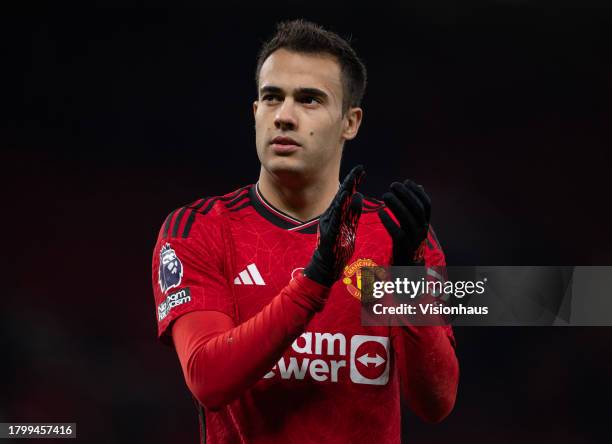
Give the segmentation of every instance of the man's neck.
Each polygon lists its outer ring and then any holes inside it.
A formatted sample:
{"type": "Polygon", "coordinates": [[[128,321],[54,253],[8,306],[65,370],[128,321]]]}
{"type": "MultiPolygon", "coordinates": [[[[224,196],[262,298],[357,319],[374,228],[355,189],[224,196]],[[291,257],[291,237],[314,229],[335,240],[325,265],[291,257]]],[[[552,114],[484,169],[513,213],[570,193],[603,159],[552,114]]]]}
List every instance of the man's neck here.
{"type": "Polygon", "coordinates": [[[306,221],[321,215],[329,206],[339,188],[338,175],[325,175],[323,180],[319,179],[310,181],[306,180],[283,180],[279,177],[270,174],[262,167],[258,183],[260,193],[269,203],[279,210],[301,221],[306,221]]]}

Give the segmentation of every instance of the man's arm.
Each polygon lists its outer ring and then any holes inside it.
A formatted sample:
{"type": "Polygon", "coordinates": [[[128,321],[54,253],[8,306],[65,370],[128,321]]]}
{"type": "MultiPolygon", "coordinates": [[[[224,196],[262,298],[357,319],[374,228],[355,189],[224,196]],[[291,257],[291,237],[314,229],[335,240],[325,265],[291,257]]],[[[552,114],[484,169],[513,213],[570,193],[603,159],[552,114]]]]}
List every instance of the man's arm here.
{"type": "Polygon", "coordinates": [[[322,308],[330,289],[300,275],[295,278],[266,306],[256,315],[242,324],[235,326],[232,318],[223,313],[212,311],[197,311],[185,314],[175,321],[172,328],[174,343],[188,387],[199,402],[209,409],[217,409],[240,396],[246,389],[253,385],[271,369],[290,345],[303,331],[314,314],[322,308]]]}
{"type": "Polygon", "coordinates": [[[447,327],[435,326],[416,326],[392,327],[393,342],[402,398],[412,411],[425,421],[435,423],[442,421],[453,409],[456,397],[459,375],[459,368],[452,340],[447,327]]]}
{"type": "MultiPolygon", "coordinates": [[[[455,404],[459,374],[459,369],[454,347],[454,339],[450,326],[414,326],[406,322],[404,326],[391,328],[392,339],[400,381],[402,398],[415,413],[425,421],[433,423],[439,422],[449,414],[455,404]]],[[[433,231],[430,226],[431,202],[423,187],[407,179],[402,183],[396,182],[392,183],[389,191],[383,195],[383,200],[395,219],[383,208],[378,213],[393,242],[393,253],[392,266],[411,266],[423,264],[427,266],[445,266],[444,256],[433,231]]]]}
{"type": "MultiPolygon", "coordinates": [[[[410,324],[408,318],[404,318],[404,325],[392,328],[392,339],[400,381],[401,397],[404,403],[423,420],[430,423],[439,423],[453,410],[456,398],[459,375],[459,366],[455,351],[455,340],[451,326],[440,324],[429,326],[415,326],[410,324]]],[[[436,271],[433,275],[427,274],[428,279],[445,279],[446,274],[444,254],[432,228],[430,227],[424,244],[423,255],[425,266],[436,271]]],[[[432,301],[438,298],[429,295],[432,301]]]]}

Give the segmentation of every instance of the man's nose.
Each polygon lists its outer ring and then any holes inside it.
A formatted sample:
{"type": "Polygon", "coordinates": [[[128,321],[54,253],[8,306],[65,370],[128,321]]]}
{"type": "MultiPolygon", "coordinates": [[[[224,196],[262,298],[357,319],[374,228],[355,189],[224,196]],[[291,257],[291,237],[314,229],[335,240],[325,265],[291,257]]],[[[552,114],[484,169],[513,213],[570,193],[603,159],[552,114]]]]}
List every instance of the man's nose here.
{"type": "Polygon", "coordinates": [[[295,130],[297,127],[297,118],[295,114],[295,105],[293,100],[286,98],[278,109],[274,120],[275,128],[283,130],[295,130]]]}

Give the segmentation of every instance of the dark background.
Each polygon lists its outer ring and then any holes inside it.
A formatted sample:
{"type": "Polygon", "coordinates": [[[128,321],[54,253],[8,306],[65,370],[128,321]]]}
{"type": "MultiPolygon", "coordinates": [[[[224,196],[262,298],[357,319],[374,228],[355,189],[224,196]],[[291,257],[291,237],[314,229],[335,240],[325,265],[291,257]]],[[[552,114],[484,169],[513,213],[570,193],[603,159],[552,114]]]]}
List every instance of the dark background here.
{"type": "MultiPolygon", "coordinates": [[[[251,104],[255,95],[253,75],[257,50],[279,19],[305,17],[348,36],[369,69],[369,84],[364,103],[365,119],[358,138],[347,145],[343,173],[358,161],[366,166],[365,192],[379,197],[391,181],[409,177],[424,185],[434,202],[433,221],[450,265],[612,265],[609,200],[610,126],[612,115],[611,13],[605,3],[524,1],[474,2],[415,1],[403,9],[380,3],[361,10],[348,2],[341,7],[296,9],[266,4],[210,10],[201,6],[104,4],[23,4],[1,13],[3,114],[1,121],[4,285],[0,301],[0,422],[77,421],[79,441],[91,443],[196,443],[198,434],[197,417],[173,351],[156,342],[150,263],[157,232],[168,211],[202,196],[224,194],[258,178],[251,104]]],[[[608,441],[612,395],[612,331],[608,328],[541,328],[457,328],[456,333],[462,374],[456,408],[444,423],[429,427],[407,412],[405,442],[587,443],[608,441]]]]}

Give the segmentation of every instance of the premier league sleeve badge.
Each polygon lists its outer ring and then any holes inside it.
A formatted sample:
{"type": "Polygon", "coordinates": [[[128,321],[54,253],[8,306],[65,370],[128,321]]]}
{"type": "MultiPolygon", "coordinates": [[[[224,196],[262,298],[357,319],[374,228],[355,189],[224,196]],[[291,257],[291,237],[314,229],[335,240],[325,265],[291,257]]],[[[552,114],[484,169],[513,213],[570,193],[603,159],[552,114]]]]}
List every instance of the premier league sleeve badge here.
{"type": "Polygon", "coordinates": [[[172,288],[180,286],[183,274],[183,266],[175,251],[168,242],[160,249],[159,276],[159,282],[160,288],[163,293],[172,288]]]}

